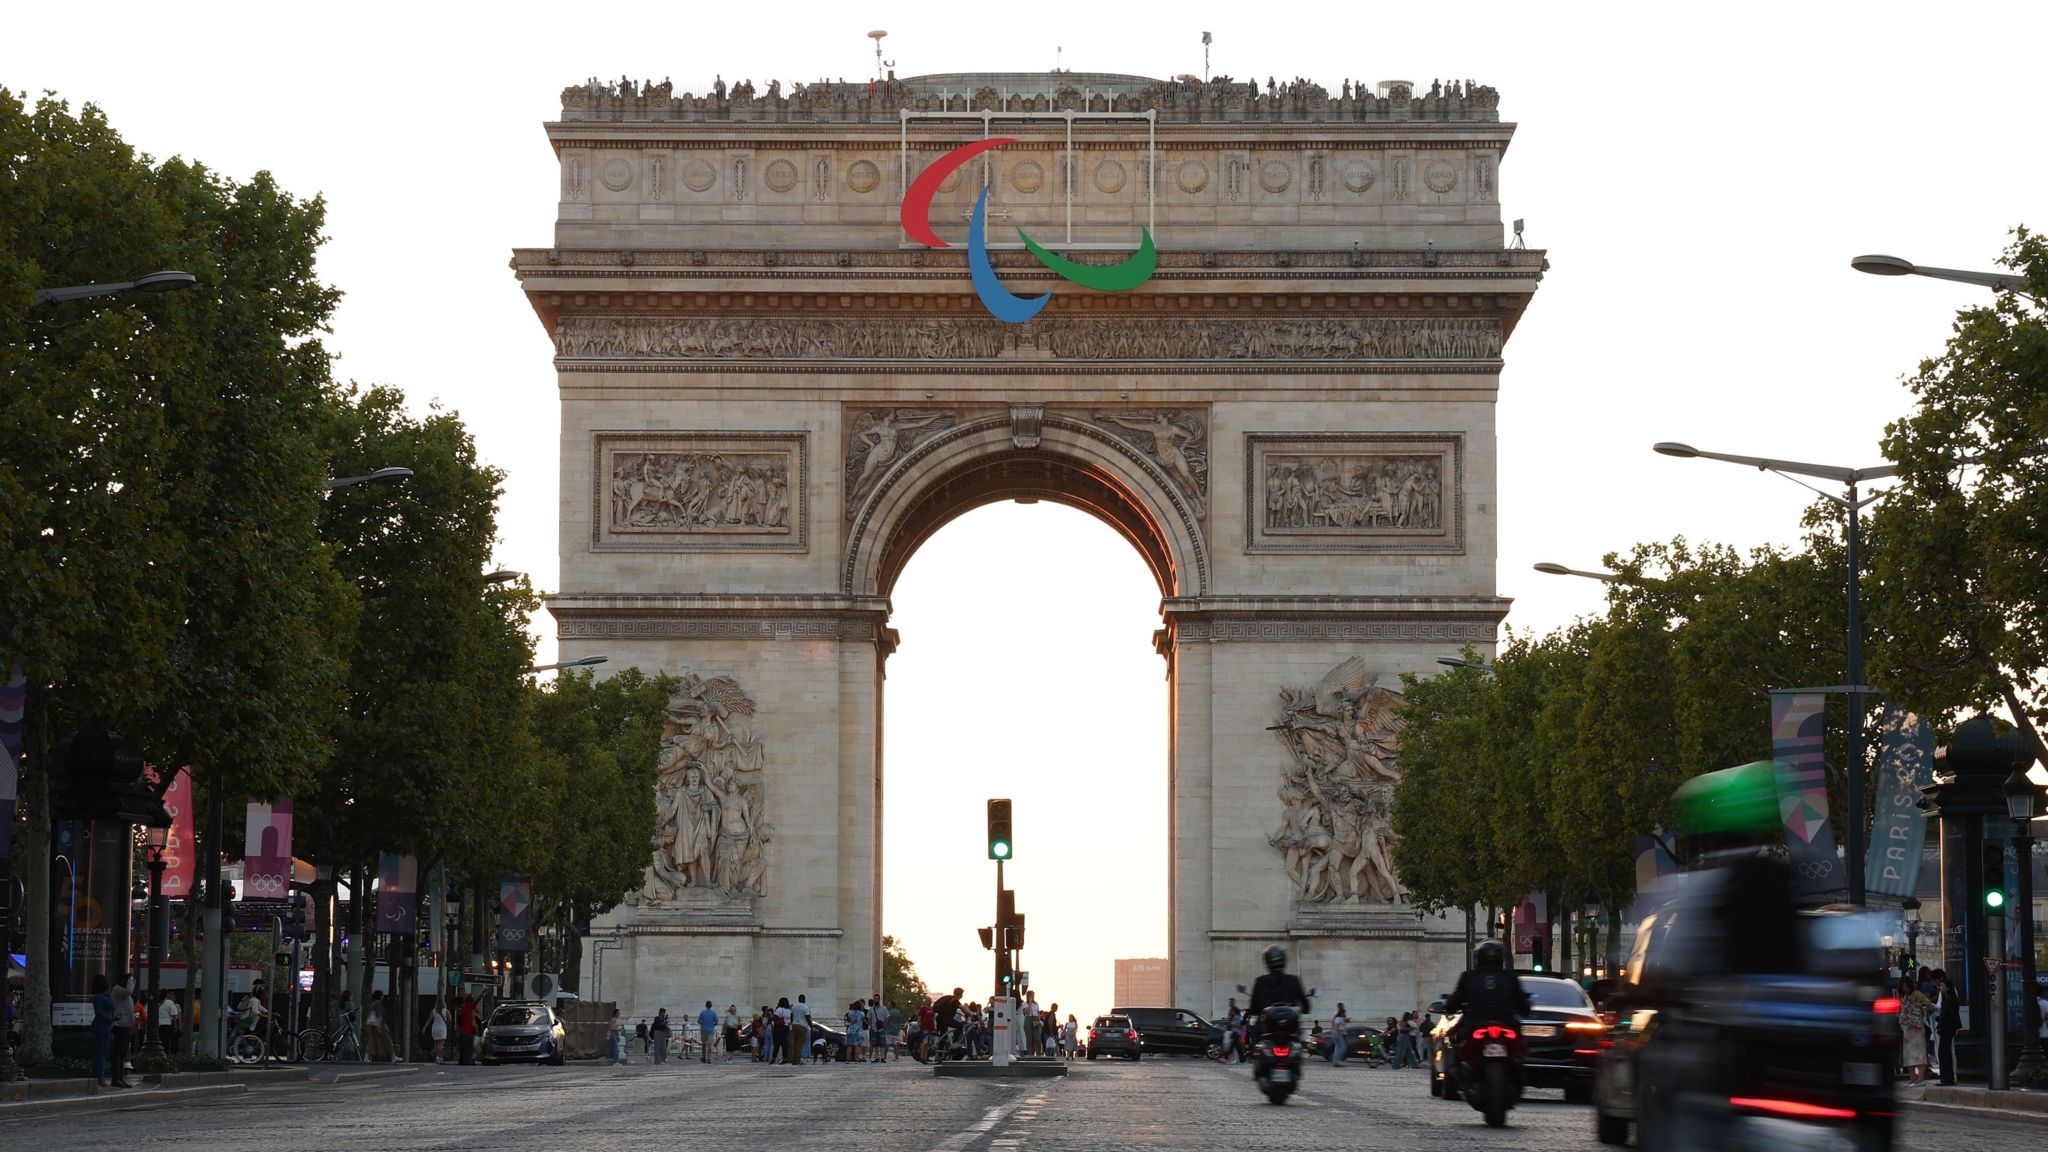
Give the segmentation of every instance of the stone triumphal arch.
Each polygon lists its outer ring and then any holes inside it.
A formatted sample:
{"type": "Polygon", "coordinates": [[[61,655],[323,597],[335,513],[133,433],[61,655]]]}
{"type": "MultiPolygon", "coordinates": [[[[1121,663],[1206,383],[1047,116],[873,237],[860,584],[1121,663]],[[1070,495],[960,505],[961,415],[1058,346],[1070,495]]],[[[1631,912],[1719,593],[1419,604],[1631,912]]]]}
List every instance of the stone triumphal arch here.
{"type": "Polygon", "coordinates": [[[553,246],[516,251],[512,266],[555,346],[561,405],[561,592],[550,600],[565,659],[587,654],[684,676],[664,743],[659,836],[642,889],[595,928],[607,947],[603,993],[640,1015],[688,996],[749,1005],[791,989],[837,1004],[880,987],[882,715],[892,585],[917,545],[951,518],[989,501],[1036,498],[1081,507],[1112,525],[1141,552],[1161,586],[1159,648],[1170,673],[1171,980],[1179,1004],[1215,1008],[1270,941],[1290,942],[1325,990],[1367,1014],[1412,1006],[1458,966],[1463,926],[1409,912],[1390,864],[1386,811],[1397,780],[1398,678],[1467,643],[1489,652],[1508,603],[1495,594],[1495,403],[1504,344],[1540,281],[1544,256],[1503,243],[1497,169],[1512,133],[1489,86],[1277,87],[1061,73],[939,75],[880,85],[751,86],[701,97],[628,81],[572,86],[547,133],[562,174],[553,246]],[[1014,239],[1017,228],[1078,261],[1115,264],[1151,229],[1158,269],[1135,291],[1098,293],[1058,279],[1014,239]],[[983,309],[964,250],[968,216],[985,187],[993,267],[1010,293],[1053,295],[1036,319],[1007,325],[983,309]],[[898,218],[907,186],[938,156],[995,134],[1014,140],[959,167],[938,186],[929,218],[948,248],[913,243],[898,218]]]}

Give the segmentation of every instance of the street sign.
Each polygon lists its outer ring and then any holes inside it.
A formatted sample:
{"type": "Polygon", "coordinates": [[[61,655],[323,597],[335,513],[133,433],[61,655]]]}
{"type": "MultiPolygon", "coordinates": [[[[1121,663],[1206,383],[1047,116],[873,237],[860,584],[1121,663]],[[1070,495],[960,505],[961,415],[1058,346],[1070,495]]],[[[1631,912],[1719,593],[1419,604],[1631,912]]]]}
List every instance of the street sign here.
{"type": "MultiPolygon", "coordinates": [[[[495,986],[499,983],[498,977],[490,973],[484,973],[462,972],[461,977],[461,983],[468,985],[495,986]]],[[[451,973],[451,982],[455,974],[451,973]]]]}

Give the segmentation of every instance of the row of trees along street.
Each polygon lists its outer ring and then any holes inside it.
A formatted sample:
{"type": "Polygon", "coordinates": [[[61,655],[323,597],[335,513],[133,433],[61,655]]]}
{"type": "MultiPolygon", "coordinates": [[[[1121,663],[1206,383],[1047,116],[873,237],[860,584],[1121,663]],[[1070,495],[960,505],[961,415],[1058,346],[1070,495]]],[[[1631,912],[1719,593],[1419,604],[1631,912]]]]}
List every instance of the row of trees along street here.
{"type": "MultiPolygon", "coordinates": [[[[537,688],[527,622],[539,600],[526,578],[486,583],[503,476],[479,460],[471,436],[455,413],[409,405],[397,389],[336,380],[322,338],[341,294],[315,277],[326,206],[281,190],[266,172],[241,182],[189,161],[138,156],[96,110],[0,91],[0,670],[19,667],[29,686],[13,859],[26,884],[28,979],[23,1060],[50,1059],[51,821],[58,741],[74,731],[117,731],[155,766],[190,766],[203,852],[240,855],[240,808],[248,798],[296,800],[295,856],[330,863],[365,895],[378,852],[412,853],[426,876],[531,879],[537,924],[573,925],[635,885],[653,827],[654,758],[669,684],[628,671],[601,684],[572,674],[537,688]],[[34,288],[127,280],[148,269],[185,269],[197,282],[183,292],[39,303],[34,288]],[[395,466],[413,470],[405,482],[323,491],[325,479],[395,466]]],[[[200,921],[196,892],[185,919],[188,948],[200,921]]]]}
{"type": "MultiPolygon", "coordinates": [[[[1552,914],[1592,896],[1607,909],[1607,968],[1613,971],[1621,911],[1635,896],[1632,839],[1669,828],[1669,800],[1678,785],[1698,773],[1770,757],[1769,690],[1843,682],[1847,630],[1845,522],[1839,505],[1822,499],[1810,506],[1801,547],[1749,552],[1675,539],[1609,555],[1607,612],[1543,635],[1510,632],[1489,673],[1473,666],[1403,681],[1410,702],[1400,752],[1405,776],[1393,807],[1396,867],[1423,908],[1511,908],[1524,893],[1546,893],[1552,914]]],[[[1894,706],[1928,715],[1940,730],[1978,710],[1995,709],[2015,724],[2039,763],[2048,764],[2048,453],[2048,243],[2021,227],[2002,261],[2024,277],[2024,286],[1959,314],[1945,348],[1909,378],[1916,407],[1888,426],[1882,453],[1899,471],[1864,521],[1864,628],[1870,680],[1894,706]]],[[[1846,703],[1836,695],[1829,716],[1830,793],[1835,829],[1841,831],[1846,703]]]]}

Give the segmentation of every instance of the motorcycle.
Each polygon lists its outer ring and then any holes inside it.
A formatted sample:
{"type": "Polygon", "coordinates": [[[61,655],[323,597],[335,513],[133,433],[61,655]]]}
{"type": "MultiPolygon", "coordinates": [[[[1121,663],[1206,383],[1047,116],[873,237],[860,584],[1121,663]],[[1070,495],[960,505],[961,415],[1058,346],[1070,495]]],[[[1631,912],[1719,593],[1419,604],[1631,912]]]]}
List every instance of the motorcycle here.
{"type": "Polygon", "coordinates": [[[1264,1009],[1260,1021],[1260,1035],[1252,1053],[1254,1079],[1271,1104],[1284,1104],[1301,1083],[1302,1067],[1301,1020],[1299,1012],[1291,1006],[1276,1006],[1264,1009]]]}
{"type": "Polygon", "coordinates": [[[1502,1022],[1475,1025],[1459,1044],[1458,1059],[1453,1071],[1457,1094],[1482,1113],[1488,1126],[1499,1127],[1505,1125],[1506,1113],[1521,1098],[1526,1044],[1517,1027],[1502,1022]]]}

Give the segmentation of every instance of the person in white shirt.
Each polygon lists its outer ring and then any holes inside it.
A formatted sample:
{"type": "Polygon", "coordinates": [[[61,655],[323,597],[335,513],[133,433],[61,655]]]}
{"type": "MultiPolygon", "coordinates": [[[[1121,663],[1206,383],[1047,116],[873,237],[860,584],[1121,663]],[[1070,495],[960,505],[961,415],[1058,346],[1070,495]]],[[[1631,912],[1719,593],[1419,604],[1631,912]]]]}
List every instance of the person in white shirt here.
{"type": "Polygon", "coordinates": [[[808,1048],[808,1038],[811,1010],[807,1003],[805,995],[800,994],[790,1009],[790,1024],[792,1040],[791,1051],[796,1063],[802,1063],[808,1048]]]}
{"type": "Polygon", "coordinates": [[[156,1012],[156,1023],[162,1048],[167,1053],[176,1052],[176,1043],[182,1011],[181,1007],[170,991],[163,991],[156,1012]]]}
{"type": "Polygon", "coordinates": [[[1337,1006],[1331,1022],[1331,1064],[1340,1068],[1343,1065],[1347,1047],[1345,1030],[1348,1024],[1347,1009],[1341,1001],[1337,1006]]]}
{"type": "Polygon", "coordinates": [[[1032,991],[1026,990],[1024,1003],[1021,1009],[1025,1035],[1025,1051],[1030,1054],[1037,1055],[1042,1053],[1042,1021],[1040,1017],[1040,1008],[1032,991]]]}

